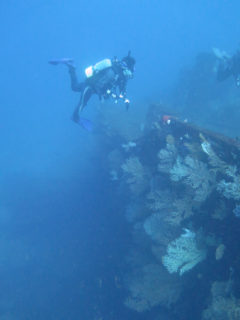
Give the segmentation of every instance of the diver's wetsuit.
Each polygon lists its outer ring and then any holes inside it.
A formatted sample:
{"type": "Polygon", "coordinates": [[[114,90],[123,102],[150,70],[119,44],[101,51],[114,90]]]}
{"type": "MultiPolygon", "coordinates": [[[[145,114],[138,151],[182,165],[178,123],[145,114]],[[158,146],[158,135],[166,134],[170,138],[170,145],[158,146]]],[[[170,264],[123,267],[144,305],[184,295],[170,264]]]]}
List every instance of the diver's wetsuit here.
{"type": "Polygon", "coordinates": [[[113,63],[112,67],[110,67],[101,71],[90,78],[88,78],[83,82],[78,82],[75,68],[69,65],[69,71],[71,82],[71,87],[73,91],[81,92],[80,100],[74,111],[73,116],[73,120],[77,122],[79,117],[79,114],[87,104],[89,100],[93,94],[97,94],[101,100],[102,97],[106,99],[110,95],[107,95],[107,91],[109,90],[115,94],[117,90],[124,96],[126,92],[126,87],[127,79],[125,78],[120,64],[116,63],[113,63]]]}
{"type": "Polygon", "coordinates": [[[112,64],[112,68],[115,74],[115,82],[114,87],[115,85],[115,91],[118,87],[119,93],[123,96],[127,95],[126,94],[127,79],[124,75],[123,71],[123,67],[122,62],[117,61],[113,61],[112,64]]]}

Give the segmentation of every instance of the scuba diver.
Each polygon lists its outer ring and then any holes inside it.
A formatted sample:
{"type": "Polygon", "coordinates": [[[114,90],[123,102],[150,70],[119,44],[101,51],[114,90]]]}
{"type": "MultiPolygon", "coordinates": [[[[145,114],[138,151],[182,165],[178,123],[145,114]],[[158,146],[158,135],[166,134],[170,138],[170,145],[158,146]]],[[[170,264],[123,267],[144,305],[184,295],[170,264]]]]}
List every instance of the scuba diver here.
{"type": "Polygon", "coordinates": [[[128,110],[130,102],[126,95],[126,88],[128,80],[133,78],[135,59],[131,55],[130,50],[127,55],[122,60],[118,60],[115,56],[113,59],[105,59],[85,69],[85,79],[83,82],[79,82],[77,78],[76,69],[73,59],[62,59],[49,61],[49,63],[54,65],[63,64],[67,66],[69,71],[72,91],[81,92],[81,96],[79,102],[73,112],[72,119],[74,122],[79,123],[80,119],[80,114],[93,94],[97,94],[100,100],[105,100],[110,98],[114,99],[115,104],[120,100],[123,100],[128,110]]]}
{"type": "Polygon", "coordinates": [[[220,51],[219,49],[215,48],[213,48],[213,52],[217,59],[218,59],[217,72],[217,78],[219,81],[223,81],[231,76],[233,76],[235,80],[237,87],[240,87],[240,51],[238,51],[233,55],[231,56],[224,51],[220,51]]]}

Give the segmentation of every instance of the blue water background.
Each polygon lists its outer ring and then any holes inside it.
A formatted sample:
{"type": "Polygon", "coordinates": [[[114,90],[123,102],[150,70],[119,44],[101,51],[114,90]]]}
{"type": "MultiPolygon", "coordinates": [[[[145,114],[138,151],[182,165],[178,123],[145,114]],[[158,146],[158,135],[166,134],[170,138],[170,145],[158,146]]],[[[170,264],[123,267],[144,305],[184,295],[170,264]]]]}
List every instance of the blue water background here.
{"type": "MultiPolygon", "coordinates": [[[[101,319],[122,319],[116,314],[124,314],[126,319],[134,319],[130,311],[120,310],[121,302],[115,290],[117,277],[121,275],[121,260],[128,248],[128,231],[123,219],[119,218],[117,197],[111,193],[111,183],[105,180],[104,164],[101,160],[101,146],[96,141],[94,136],[82,130],[70,121],[72,111],[78,100],[78,95],[71,93],[67,71],[64,66],[53,67],[47,63],[49,59],[68,57],[75,59],[79,76],[83,76],[84,68],[106,57],[123,57],[130,49],[137,62],[135,79],[129,84],[128,91],[136,113],[140,112],[138,104],[160,101],[165,91],[175,80],[181,68],[193,62],[197,54],[202,51],[209,51],[215,46],[233,53],[238,46],[240,30],[239,17],[240,1],[213,0],[191,1],[124,0],[118,1],[102,0],[24,1],[2,0],[0,4],[0,37],[1,41],[0,58],[1,71],[0,84],[0,163],[1,167],[0,182],[0,280],[0,316],[7,316],[11,319],[101,319]]],[[[90,118],[96,116],[98,101],[93,98],[86,111],[86,116],[90,118]]]]}

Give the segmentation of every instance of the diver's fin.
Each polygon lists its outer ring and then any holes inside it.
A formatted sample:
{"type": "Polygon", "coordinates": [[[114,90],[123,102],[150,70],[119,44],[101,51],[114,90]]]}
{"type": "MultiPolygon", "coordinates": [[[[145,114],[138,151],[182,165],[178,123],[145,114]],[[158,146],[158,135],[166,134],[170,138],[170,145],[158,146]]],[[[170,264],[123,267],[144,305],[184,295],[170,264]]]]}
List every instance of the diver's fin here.
{"type": "Polygon", "coordinates": [[[74,61],[73,59],[69,58],[63,58],[61,59],[57,59],[49,60],[48,63],[53,65],[64,64],[69,65],[73,65],[74,61]]]}
{"type": "Polygon", "coordinates": [[[78,119],[77,123],[86,130],[90,132],[93,130],[93,125],[91,121],[87,119],[83,118],[79,118],[79,121],[78,119]]]}

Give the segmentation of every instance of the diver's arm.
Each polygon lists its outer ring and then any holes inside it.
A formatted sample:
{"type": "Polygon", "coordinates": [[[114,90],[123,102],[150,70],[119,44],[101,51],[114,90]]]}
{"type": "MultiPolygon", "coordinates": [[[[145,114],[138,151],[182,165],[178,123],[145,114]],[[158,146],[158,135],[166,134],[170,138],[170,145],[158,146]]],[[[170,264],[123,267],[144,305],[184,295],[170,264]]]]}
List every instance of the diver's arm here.
{"type": "Polygon", "coordinates": [[[123,101],[125,105],[127,110],[128,110],[130,105],[130,101],[127,97],[126,94],[127,96],[126,89],[127,82],[125,79],[119,83],[119,90],[120,94],[119,95],[119,99],[123,99],[123,101]]]}
{"type": "Polygon", "coordinates": [[[126,96],[126,94],[127,80],[123,77],[122,76],[119,80],[119,84],[118,85],[120,94],[123,96],[126,96]]]}

